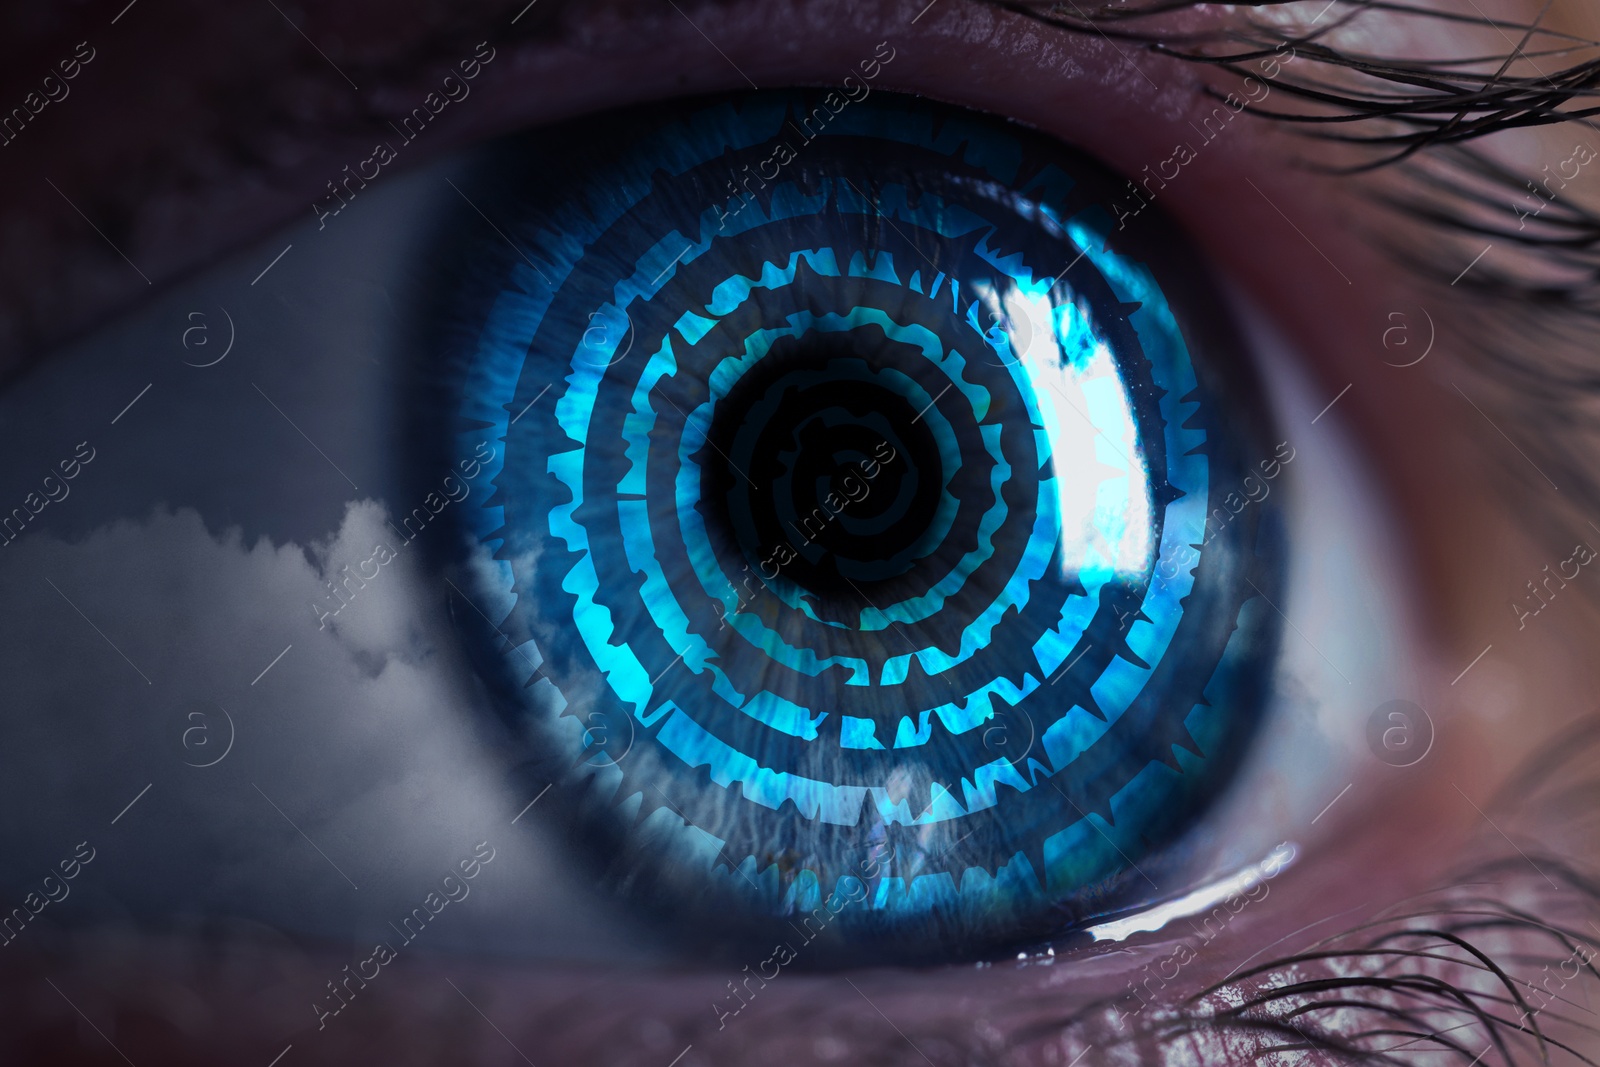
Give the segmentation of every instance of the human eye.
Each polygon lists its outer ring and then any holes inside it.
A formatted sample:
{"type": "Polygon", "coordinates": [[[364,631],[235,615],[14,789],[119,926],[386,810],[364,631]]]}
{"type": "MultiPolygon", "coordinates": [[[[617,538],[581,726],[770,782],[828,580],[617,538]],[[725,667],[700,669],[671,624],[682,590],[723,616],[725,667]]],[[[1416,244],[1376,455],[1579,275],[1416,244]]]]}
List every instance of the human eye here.
{"type": "MultiPolygon", "coordinates": [[[[1554,498],[1588,491],[1552,435],[1504,421],[1533,361],[1504,294],[1545,293],[1551,347],[1585,337],[1577,283],[1526,280],[1584,226],[1575,150],[1515,226],[1417,201],[1417,189],[1293,170],[1283,128],[1232,107],[1229,76],[1266,112],[1362,52],[1296,8],[1283,44],[1259,24],[1217,75],[1149,48],[1150,25],[1106,13],[946,3],[882,7],[510,9],[480,21],[444,15],[387,67],[319,13],[267,13],[294,49],[288,111],[304,140],[358,120],[364,92],[395,131],[296,180],[303,221],[175,286],[15,381],[0,403],[15,499],[0,564],[8,595],[10,806],[39,814],[8,830],[6,972],[30,1019],[16,1047],[82,1057],[513,1062],[1114,1062],[1248,1059],[1269,1050],[1407,1055],[1585,1048],[1583,837],[1565,816],[1582,781],[1533,761],[1582,689],[1584,533],[1554,498]],[[1515,253],[1455,264],[1450,235],[1479,230],[1515,253]],[[1523,766],[1522,792],[1548,804],[1492,802],[1523,766]],[[1440,247],[1387,249],[1398,228],[1440,247]]],[[[31,165],[106,251],[79,254],[85,303],[183,262],[162,232],[104,225],[116,193],[51,173],[49,140],[31,165]]],[[[89,97],[84,80],[25,117],[4,150],[18,153],[89,97]]],[[[65,287],[15,298],[12,337],[53,335],[38,309],[70,306],[65,287]]],[[[1481,208],[1494,163],[1474,156],[1431,180],[1481,208]]],[[[1247,26],[1177,22],[1166,50],[1247,26]]],[[[1416,129],[1448,142],[1459,125],[1419,107],[1416,129]]]]}

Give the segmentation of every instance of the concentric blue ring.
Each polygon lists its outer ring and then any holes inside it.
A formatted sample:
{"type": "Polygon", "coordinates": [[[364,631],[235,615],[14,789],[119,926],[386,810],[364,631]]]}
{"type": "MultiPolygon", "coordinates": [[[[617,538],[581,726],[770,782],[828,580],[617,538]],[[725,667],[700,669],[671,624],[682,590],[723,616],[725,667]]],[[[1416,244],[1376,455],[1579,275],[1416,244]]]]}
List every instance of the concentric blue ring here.
{"type": "Polygon", "coordinates": [[[1258,720],[1278,640],[1276,617],[1254,597],[1277,588],[1285,554],[1276,497],[1215,517],[1259,459],[1268,424],[1235,351],[1196,352],[1188,338],[1232,338],[1176,231],[1145,247],[1113,229],[1105,209],[1116,180],[1076,152],[991,119],[884,93],[840,108],[812,138],[797,123],[830,98],[787,92],[755,94],[652,116],[585,121],[586,148],[560,142],[567,178],[537,170],[511,200],[518,257],[473,248],[492,293],[462,302],[488,311],[463,324],[456,451],[499,437],[491,503],[464,518],[475,599],[516,647],[480,657],[506,684],[505,713],[563,799],[550,806],[614,885],[635,900],[737,939],[804,925],[816,959],[982,954],[1124,906],[1140,860],[1170,854],[1229,777],[1258,720]],[[626,726],[627,756],[600,768],[594,760],[594,714],[626,726]],[[787,137],[795,160],[770,177],[749,168],[787,137]]]}

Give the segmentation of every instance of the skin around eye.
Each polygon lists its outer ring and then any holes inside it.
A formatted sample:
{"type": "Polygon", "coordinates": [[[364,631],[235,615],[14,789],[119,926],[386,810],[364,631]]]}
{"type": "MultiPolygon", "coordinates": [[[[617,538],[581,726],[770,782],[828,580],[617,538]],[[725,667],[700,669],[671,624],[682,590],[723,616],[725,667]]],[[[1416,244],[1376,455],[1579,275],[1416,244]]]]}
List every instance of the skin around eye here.
{"type": "MultiPolygon", "coordinates": [[[[1226,925],[1240,951],[1210,954],[1180,968],[1182,981],[1196,987],[1308,923],[1373,899],[1400,900],[1462,854],[1458,844],[1512,764],[1572,712],[1585,683],[1581,636],[1593,631],[1582,601],[1553,586],[1528,641],[1506,602],[1573,552],[1512,514],[1497,514],[1488,470],[1505,443],[1446,385],[1390,367],[1381,338],[1398,310],[1415,326],[1422,297],[1344,226],[1366,211],[1340,187],[1286,168],[1289,151],[1268,127],[1235,126],[1155,191],[1305,353],[1313,382],[1334,406],[1317,425],[1343,420],[1406,538],[1401,571],[1437,645],[1430,686],[1409,696],[1435,715],[1436,746],[1423,762],[1338,797],[1317,825],[1334,833],[1329,851],[1272,881],[1270,900],[1242,907],[1226,925]]],[[[372,954],[235,941],[226,961],[272,975],[257,984],[160,935],[138,939],[140,965],[119,963],[110,943],[88,939],[10,944],[3,979],[35,1022],[29,1038],[59,1061],[112,1055],[77,1011],[130,1054],[269,1059],[292,1045],[282,1063],[391,1052],[394,1063],[512,1055],[478,1009],[536,1061],[735,1062],[762,1043],[822,1062],[850,1057],[922,1062],[910,1042],[936,1060],[958,1047],[993,1049],[1004,1003],[1050,1001],[1030,1023],[1058,1017],[1084,1001],[1123,990],[1130,973],[1172,958],[1171,948],[1128,945],[1063,966],[860,975],[853,982],[789,974],[763,987],[740,973],[645,975],[639,968],[554,974],[427,955],[423,942],[320,1033],[306,996],[372,954]],[[736,1031],[719,1031],[708,1007],[734,978],[753,998],[736,1031]],[[820,1036],[796,1018],[827,1018],[820,1036]]],[[[621,33],[527,51],[500,83],[481,85],[431,151],[558,116],[687,91],[824,83],[860,58],[842,25],[874,43],[892,32],[905,42],[883,84],[1017,117],[1067,141],[1091,147],[1126,176],[1172,173],[1182,128],[1212,110],[1193,99],[1194,71],[1140,51],[1135,68],[1097,38],[1058,42],[1012,16],[945,0],[913,24],[923,5],[791,5],[757,13],[696,6],[642,17],[621,33]]],[[[88,67],[72,97],[42,112],[32,163],[11,173],[51,177],[80,205],[82,191],[52,165],[64,156],[162,144],[161,135],[130,123],[118,134],[86,88],[104,56],[88,67]]],[[[215,233],[254,231],[309,207],[327,180],[371,145],[340,142],[291,184],[296,196],[260,191],[235,202],[215,233]]],[[[143,223],[123,250],[158,279],[209,256],[209,232],[143,223]]],[[[43,263],[57,293],[85,299],[122,289],[106,278],[127,265],[102,249],[43,263]]],[[[335,529],[350,489],[314,457],[287,480],[315,486],[325,512],[293,541],[305,545],[335,529]]],[[[148,72],[147,49],[121,67],[126,84],[188,85],[182,63],[148,72]]],[[[42,523],[85,501],[103,449],[74,483],[73,495],[40,511],[42,523]]],[[[283,246],[259,247],[236,272],[240,290],[283,246]]],[[[244,376],[216,404],[261,403],[244,376]]],[[[54,205],[50,234],[82,226],[66,204],[54,205]]],[[[72,884],[80,895],[111,857],[103,850],[72,884]]],[[[11,203],[41,205],[57,195],[37,182],[11,203]]],[[[213,463],[219,482],[230,468],[197,444],[194,465],[213,463]]],[[[126,516],[142,516],[152,501],[129,488],[126,516]]],[[[108,421],[145,383],[132,380],[101,421],[108,421]]],[[[132,368],[149,348],[128,340],[120,356],[132,368]]],[[[76,838],[46,852],[51,865],[70,853],[76,838]]],[[[40,479],[19,470],[19,502],[40,479]]],[[[277,648],[242,672],[241,689],[277,648]]],[[[272,481],[262,472],[241,501],[272,481]]],[[[15,880],[20,895],[32,888],[33,874],[15,880]]],[[[94,616],[80,589],[63,589],[94,616]]],[[[129,618],[133,633],[160,629],[129,618]]],[[[185,206],[198,220],[204,196],[185,206]]],[[[305,444],[285,426],[286,444],[305,444]]]]}

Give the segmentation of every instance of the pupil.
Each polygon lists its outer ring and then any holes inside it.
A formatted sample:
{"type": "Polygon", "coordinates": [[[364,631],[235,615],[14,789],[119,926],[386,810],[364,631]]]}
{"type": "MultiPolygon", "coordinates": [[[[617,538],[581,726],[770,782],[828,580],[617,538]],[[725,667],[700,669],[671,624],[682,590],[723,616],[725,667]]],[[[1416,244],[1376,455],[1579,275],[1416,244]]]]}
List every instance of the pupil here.
{"type": "MultiPolygon", "coordinates": [[[[795,339],[786,350],[776,349],[716,404],[702,464],[711,538],[729,543],[770,591],[785,589],[808,599],[818,618],[854,628],[862,610],[874,603],[899,601],[938,557],[943,539],[934,522],[952,474],[944,454],[961,454],[934,399],[951,384],[930,367],[921,353],[877,335],[875,345],[855,336],[831,343],[814,338],[795,339]]],[[[761,612],[760,598],[745,589],[743,610],[761,612]]]]}

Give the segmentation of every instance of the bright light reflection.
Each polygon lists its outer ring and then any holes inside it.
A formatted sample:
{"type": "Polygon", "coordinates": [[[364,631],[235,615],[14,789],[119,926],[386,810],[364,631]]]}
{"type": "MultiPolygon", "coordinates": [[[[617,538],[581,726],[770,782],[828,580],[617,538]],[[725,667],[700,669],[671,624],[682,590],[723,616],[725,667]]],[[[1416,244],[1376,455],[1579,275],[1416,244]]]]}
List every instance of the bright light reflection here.
{"type": "Polygon", "coordinates": [[[1109,348],[1091,329],[1087,319],[1072,304],[1052,305],[1047,292],[1031,293],[1011,282],[1001,292],[1012,350],[1030,380],[1043,420],[1054,467],[1062,523],[1063,565],[1067,572],[1108,572],[1126,580],[1142,579],[1150,559],[1153,508],[1148,477],[1138,446],[1138,432],[1129,399],[1109,348]]]}
{"type": "Polygon", "coordinates": [[[1293,842],[1283,842],[1262,860],[1229,877],[1195,890],[1178,899],[1158,905],[1132,916],[1091,927],[1087,931],[1095,941],[1120,941],[1135,933],[1158,931],[1172,921],[1206,912],[1228,899],[1238,897],[1263,882],[1275,877],[1295,861],[1298,850],[1293,842]]]}

